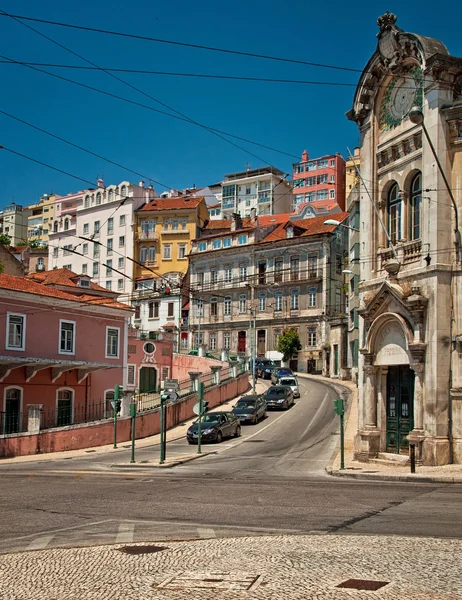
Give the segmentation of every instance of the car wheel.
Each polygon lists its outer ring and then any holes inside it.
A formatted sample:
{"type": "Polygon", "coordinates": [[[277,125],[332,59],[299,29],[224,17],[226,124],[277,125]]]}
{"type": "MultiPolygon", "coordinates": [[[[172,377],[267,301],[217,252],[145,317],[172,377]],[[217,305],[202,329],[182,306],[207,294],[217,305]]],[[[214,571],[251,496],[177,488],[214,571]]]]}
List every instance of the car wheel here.
{"type": "Polygon", "coordinates": [[[223,438],[222,433],[219,431],[217,434],[216,441],[217,443],[221,443],[223,438]]]}
{"type": "Polygon", "coordinates": [[[256,425],[258,422],[258,418],[256,415],[252,420],[252,425],[256,425]]]}
{"type": "Polygon", "coordinates": [[[239,424],[236,428],[235,433],[235,437],[240,437],[241,435],[241,428],[239,424]]]}

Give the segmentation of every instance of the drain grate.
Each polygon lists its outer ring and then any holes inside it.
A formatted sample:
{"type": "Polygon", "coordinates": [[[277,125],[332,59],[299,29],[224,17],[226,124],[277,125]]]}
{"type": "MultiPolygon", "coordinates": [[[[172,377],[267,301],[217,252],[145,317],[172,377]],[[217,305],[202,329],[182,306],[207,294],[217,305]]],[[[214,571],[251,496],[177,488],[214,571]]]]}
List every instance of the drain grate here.
{"type": "Polygon", "coordinates": [[[142,545],[138,546],[125,546],[121,548],[118,548],[118,550],[127,554],[136,555],[144,554],[148,554],[162,551],[168,549],[168,547],[157,546],[153,545],[142,545]]]}
{"type": "Polygon", "coordinates": [[[349,579],[336,586],[338,588],[344,588],[360,590],[371,591],[375,591],[383,587],[389,583],[385,581],[368,580],[358,579],[349,579]]]}
{"type": "Polygon", "coordinates": [[[175,576],[170,577],[158,585],[153,587],[177,590],[182,589],[188,590],[201,589],[206,589],[242,591],[254,591],[258,586],[262,584],[262,575],[239,572],[212,572],[190,573],[181,573],[175,576]]]}

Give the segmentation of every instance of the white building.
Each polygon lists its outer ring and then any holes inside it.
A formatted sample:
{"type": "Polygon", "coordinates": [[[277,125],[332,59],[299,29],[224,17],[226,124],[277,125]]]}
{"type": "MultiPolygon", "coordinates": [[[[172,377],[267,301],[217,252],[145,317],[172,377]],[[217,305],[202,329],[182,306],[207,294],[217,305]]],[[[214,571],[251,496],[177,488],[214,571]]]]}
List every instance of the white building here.
{"type": "Polygon", "coordinates": [[[27,231],[28,217],[32,212],[28,209],[14,203],[5,207],[0,212],[0,234],[4,234],[9,236],[11,246],[25,245],[27,241],[27,231]]]}
{"type": "Polygon", "coordinates": [[[258,215],[269,215],[287,213],[292,212],[292,191],[289,183],[285,178],[285,174],[274,167],[269,166],[226,175],[226,180],[222,182],[222,194],[221,205],[223,218],[230,218],[234,212],[242,217],[250,217],[253,207],[258,215]]]}
{"type": "Polygon", "coordinates": [[[131,292],[135,264],[127,258],[133,257],[135,216],[133,212],[147,201],[157,196],[152,186],[145,188],[143,181],[136,185],[127,181],[105,187],[101,178],[96,189],[89,189],[57,198],[55,208],[55,219],[52,232],[49,233],[49,269],[65,267],[77,273],[89,275],[94,282],[109,290],[120,292],[123,302],[131,292]]]}

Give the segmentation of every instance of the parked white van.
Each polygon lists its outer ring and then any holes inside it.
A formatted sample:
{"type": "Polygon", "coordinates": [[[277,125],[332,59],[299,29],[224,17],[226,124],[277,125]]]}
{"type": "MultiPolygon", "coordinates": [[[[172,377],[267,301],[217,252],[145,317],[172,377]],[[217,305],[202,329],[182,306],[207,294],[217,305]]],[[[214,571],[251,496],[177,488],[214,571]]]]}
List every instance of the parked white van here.
{"type": "Polygon", "coordinates": [[[292,390],[295,398],[300,398],[300,393],[298,383],[295,377],[289,376],[282,376],[284,377],[280,377],[278,381],[278,385],[289,386],[292,390]]]}

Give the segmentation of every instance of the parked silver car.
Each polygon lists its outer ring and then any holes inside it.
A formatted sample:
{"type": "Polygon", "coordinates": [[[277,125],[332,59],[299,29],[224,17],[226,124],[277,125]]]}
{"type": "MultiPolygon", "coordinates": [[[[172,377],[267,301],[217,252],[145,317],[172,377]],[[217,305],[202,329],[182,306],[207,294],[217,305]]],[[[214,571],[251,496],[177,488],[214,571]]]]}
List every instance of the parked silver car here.
{"type": "Polygon", "coordinates": [[[300,398],[300,392],[297,380],[295,377],[285,376],[281,377],[280,377],[278,381],[278,385],[281,385],[290,387],[293,393],[295,398],[300,398]]]}

